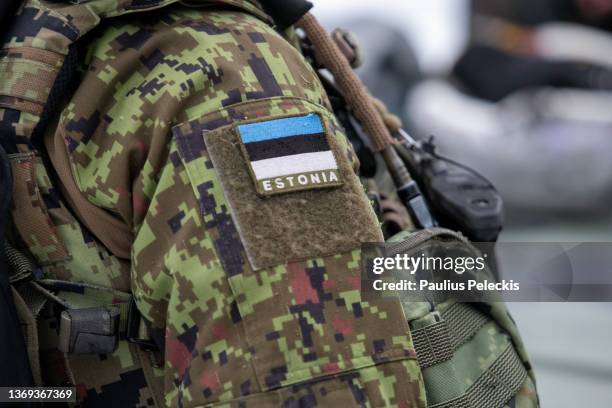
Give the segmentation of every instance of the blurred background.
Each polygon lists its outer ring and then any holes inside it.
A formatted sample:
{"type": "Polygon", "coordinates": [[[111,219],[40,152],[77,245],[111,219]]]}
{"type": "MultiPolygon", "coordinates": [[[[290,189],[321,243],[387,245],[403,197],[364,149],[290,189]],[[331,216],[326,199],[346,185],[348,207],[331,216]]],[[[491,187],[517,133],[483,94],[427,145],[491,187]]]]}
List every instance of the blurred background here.
{"type": "MultiPolygon", "coordinates": [[[[364,52],[365,62],[358,72],[374,94],[385,102],[392,111],[402,117],[407,130],[418,139],[433,135],[441,152],[479,171],[494,183],[504,198],[506,223],[500,240],[513,242],[612,242],[612,0],[430,0],[423,2],[396,0],[315,0],[315,13],[328,28],[342,27],[356,33],[364,52]]],[[[612,407],[612,303],[514,303],[509,306],[520,327],[535,366],[542,407],[612,407]]]]}

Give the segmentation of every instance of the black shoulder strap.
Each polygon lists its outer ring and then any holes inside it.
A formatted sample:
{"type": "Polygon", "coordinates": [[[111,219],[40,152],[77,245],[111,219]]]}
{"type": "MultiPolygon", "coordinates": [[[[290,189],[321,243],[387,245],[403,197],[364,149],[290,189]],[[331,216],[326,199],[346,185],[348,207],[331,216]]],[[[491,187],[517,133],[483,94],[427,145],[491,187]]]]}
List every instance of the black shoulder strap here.
{"type": "Polygon", "coordinates": [[[314,6],[311,2],[304,0],[259,0],[265,10],[273,19],[279,29],[283,30],[293,25],[310,10],[314,6]]]}

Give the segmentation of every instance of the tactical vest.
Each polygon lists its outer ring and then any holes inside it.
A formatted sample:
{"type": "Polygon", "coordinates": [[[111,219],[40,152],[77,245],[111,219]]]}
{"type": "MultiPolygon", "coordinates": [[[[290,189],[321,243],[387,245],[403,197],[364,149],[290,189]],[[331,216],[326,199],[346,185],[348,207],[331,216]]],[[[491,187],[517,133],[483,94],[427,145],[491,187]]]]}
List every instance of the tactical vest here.
{"type": "MultiPolygon", "coordinates": [[[[162,364],[131,297],[129,280],[131,232],[110,215],[87,201],[66,203],[52,181],[57,177],[66,180],[71,177],[69,172],[55,174],[42,151],[42,135],[53,117],[76,66],[77,50],[75,44],[95,28],[101,20],[137,12],[145,12],[173,4],[179,0],[93,0],[76,4],[27,0],[4,39],[0,62],[0,142],[8,154],[14,180],[12,214],[14,228],[5,249],[12,269],[11,282],[20,291],[16,302],[21,318],[36,384],[76,385],[80,399],[93,406],[111,404],[108,395],[125,395],[124,403],[131,406],[164,406],[162,364]]],[[[322,383],[317,392],[328,393],[324,380],[333,377],[337,385],[347,381],[355,395],[365,391],[350,378],[353,370],[375,367],[388,361],[401,361],[412,376],[409,393],[423,406],[442,407],[501,407],[509,401],[519,401],[517,406],[533,406],[530,397],[521,405],[519,390],[534,391],[527,356],[515,326],[502,304],[492,304],[477,308],[453,301],[434,308],[421,304],[407,304],[367,311],[369,315],[391,313],[390,320],[405,320],[405,327],[387,328],[379,325],[368,329],[374,338],[379,330],[385,340],[361,345],[349,352],[358,355],[339,363],[331,361],[322,372],[308,364],[308,355],[293,372],[282,371],[277,374],[283,381],[272,380],[264,396],[253,396],[255,403],[273,406],[278,403],[283,388],[322,383]],[[498,350],[483,353],[482,363],[472,365],[461,359],[478,354],[478,348],[492,339],[498,350]],[[469,379],[455,367],[471,366],[469,379]],[[406,335],[393,337],[390,333],[403,331],[406,335]]],[[[243,0],[197,0],[188,3],[199,6],[220,5],[239,9],[271,24],[271,19],[255,2],[243,0]]],[[[413,241],[415,247],[437,239],[463,240],[451,232],[429,231],[413,241]]],[[[180,128],[177,133],[183,160],[191,150],[189,135],[194,129],[180,128]]],[[[247,277],[233,276],[232,285],[248,287],[247,277]]],[[[263,377],[266,360],[255,365],[256,377],[263,377]]],[[[356,301],[352,309],[356,316],[363,314],[362,303],[356,301]]],[[[251,257],[252,263],[267,263],[262,254],[251,257]]],[[[216,146],[214,131],[206,138],[210,146],[216,146]]],[[[220,148],[215,154],[224,159],[232,158],[220,148]]],[[[215,162],[219,171],[231,173],[231,169],[215,162]]],[[[252,113],[246,109],[236,113],[243,119],[252,113]]],[[[208,120],[212,123],[222,121],[213,114],[208,120]]],[[[403,233],[395,240],[406,240],[409,236],[403,233]]],[[[387,406],[393,396],[383,396],[387,406]]],[[[384,376],[383,369],[370,375],[384,376]]],[[[351,328],[339,329],[348,336],[351,328]]],[[[279,293],[278,302],[287,300],[279,293]]],[[[302,297],[317,296],[306,292],[302,297]]],[[[337,262],[354,262],[343,258],[337,262]]],[[[228,195],[240,193],[227,190],[228,195]]]]}

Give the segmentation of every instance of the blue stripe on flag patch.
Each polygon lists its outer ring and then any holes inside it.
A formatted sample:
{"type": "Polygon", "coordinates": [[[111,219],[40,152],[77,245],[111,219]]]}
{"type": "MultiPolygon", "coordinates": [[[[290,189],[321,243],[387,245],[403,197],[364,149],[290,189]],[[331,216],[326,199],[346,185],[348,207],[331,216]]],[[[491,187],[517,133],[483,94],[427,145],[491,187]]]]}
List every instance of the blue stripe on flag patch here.
{"type": "Polygon", "coordinates": [[[237,126],[243,143],[250,143],[288,137],[293,136],[315,134],[323,133],[324,131],[320,116],[316,114],[311,114],[304,116],[287,118],[267,121],[237,126]]]}

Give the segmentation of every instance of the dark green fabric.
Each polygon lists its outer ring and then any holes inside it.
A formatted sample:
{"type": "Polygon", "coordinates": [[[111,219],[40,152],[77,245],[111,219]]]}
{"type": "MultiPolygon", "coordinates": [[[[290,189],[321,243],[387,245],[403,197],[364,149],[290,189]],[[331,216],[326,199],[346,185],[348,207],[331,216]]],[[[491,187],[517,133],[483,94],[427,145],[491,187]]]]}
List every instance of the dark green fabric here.
{"type": "Polygon", "coordinates": [[[491,319],[483,313],[472,307],[466,304],[460,303],[455,303],[442,313],[438,313],[438,318],[435,323],[422,328],[413,329],[412,336],[420,366],[425,368],[451,359],[456,349],[475,335],[481,327],[491,319]]]}

